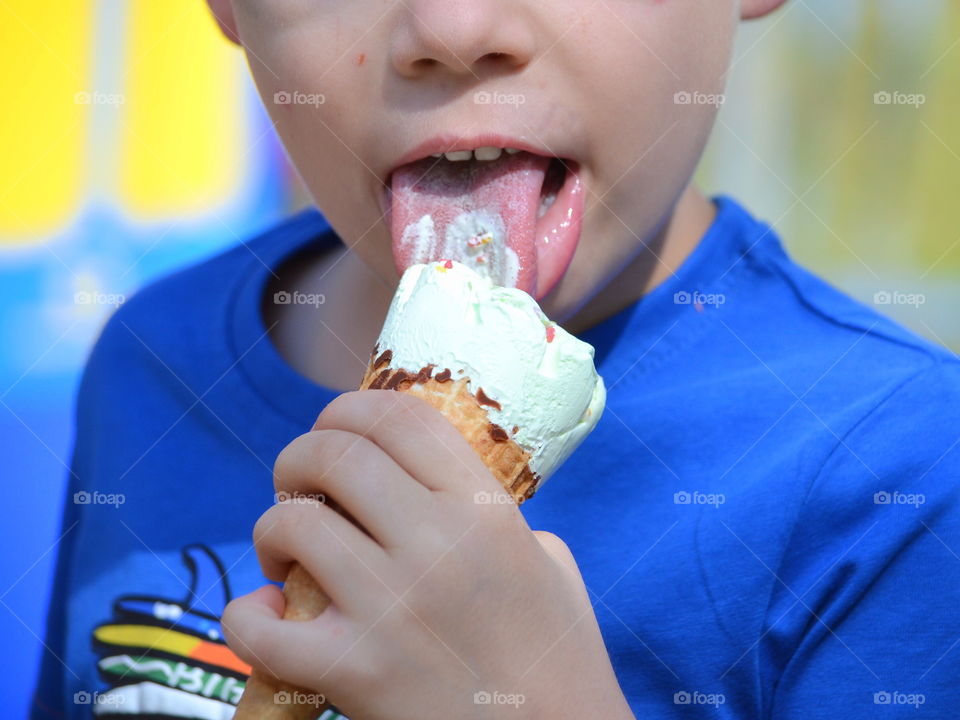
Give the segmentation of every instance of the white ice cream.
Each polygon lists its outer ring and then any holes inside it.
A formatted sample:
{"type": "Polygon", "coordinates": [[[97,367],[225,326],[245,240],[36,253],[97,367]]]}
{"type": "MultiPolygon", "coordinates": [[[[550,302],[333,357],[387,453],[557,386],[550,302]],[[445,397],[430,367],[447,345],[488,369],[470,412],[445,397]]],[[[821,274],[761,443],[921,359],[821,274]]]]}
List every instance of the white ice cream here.
{"type": "Polygon", "coordinates": [[[389,365],[415,374],[427,365],[434,365],[434,374],[450,368],[453,381],[467,376],[472,393],[481,388],[486,396],[502,405],[500,410],[487,406],[491,421],[503,427],[517,443],[531,454],[530,469],[545,481],[594,428],[602,412],[606,397],[604,385],[593,364],[594,347],[572,336],[544,315],[535,301],[522,290],[497,286],[459,262],[442,261],[408,267],[402,277],[377,344],[380,352],[390,349],[392,355],[389,365]]]}

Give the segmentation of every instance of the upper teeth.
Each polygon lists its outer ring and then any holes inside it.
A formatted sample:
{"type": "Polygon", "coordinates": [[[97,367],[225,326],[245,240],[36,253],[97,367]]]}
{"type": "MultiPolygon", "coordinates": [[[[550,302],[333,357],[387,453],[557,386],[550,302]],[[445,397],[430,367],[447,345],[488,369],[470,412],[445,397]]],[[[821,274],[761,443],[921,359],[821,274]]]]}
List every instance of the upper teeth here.
{"type": "MultiPolygon", "coordinates": [[[[520,151],[515,148],[501,148],[489,146],[485,146],[470,150],[461,150],[442,153],[442,156],[449,161],[457,162],[470,160],[474,159],[480,161],[492,161],[498,159],[504,150],[509,154],[514,154],[520,151]]],[[[441,157],[441,153],[436,153],[432,157],[437,158],[441,157]]]]}

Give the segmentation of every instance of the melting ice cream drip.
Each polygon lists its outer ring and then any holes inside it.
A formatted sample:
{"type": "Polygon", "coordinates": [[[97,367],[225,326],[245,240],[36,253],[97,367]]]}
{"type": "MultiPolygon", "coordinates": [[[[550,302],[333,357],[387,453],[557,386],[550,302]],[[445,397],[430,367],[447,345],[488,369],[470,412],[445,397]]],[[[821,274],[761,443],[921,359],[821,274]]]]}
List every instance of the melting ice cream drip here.
{"type": "Polygon", "coordinates": [[[443,239],[438,238],[433,216],[425,215],[405,228],[401,243],[411,247],[412,255],[416,263],[424,263],[447,258],[463,263],[482,276],[501,286],[515,288],[519,273],[519,260],[515,252],[507,245],[505,227],[502,217],[497,213],[486,210],[470,210],[459,214],[446,226],[443,239]]]}

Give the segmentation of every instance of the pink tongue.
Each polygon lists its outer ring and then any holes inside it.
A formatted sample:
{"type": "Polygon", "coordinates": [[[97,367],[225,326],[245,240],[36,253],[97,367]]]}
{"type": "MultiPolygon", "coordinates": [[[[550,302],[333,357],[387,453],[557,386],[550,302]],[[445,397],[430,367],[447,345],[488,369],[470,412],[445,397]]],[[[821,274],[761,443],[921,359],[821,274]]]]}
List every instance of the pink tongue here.
{"type": "Polygon", "coordinates": [[[537,280],[537,254],[535,246],[535,229],[545,175],[550,159],[526,152],[511,155],[504,153],[498,160],[451,162],[441,158],[429,158],[403,166],[394,172],[392,181],[391,224],[394,260],[401,273],[410,265],[444,259],[459,260],[501,285],[519,287],[533,295],[537,280]]]}

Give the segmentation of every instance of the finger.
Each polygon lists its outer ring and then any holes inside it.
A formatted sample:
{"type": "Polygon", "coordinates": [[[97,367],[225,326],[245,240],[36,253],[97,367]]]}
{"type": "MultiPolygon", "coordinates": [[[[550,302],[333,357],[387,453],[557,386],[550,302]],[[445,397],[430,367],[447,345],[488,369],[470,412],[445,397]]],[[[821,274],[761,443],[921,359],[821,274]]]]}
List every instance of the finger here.
{"type": "Polygon", "coordinates": [[[330,631],[335,610],[331,608],[331,618],[322,617],[309,621],[282,620],[284,600],[282,592],[276,586],[267,585],[249,594],[236,598],[227,605],[223,613],[221,622],[227,644],[239,658],[251,666],[264,677],[308,688],[318,675],[317,669],[332,665],[342,653],[334,633],[330,631]]]}
{"type": "Polygon", "coordinates": [[[261,516],[254,528],[254,544],[264,575],[272,580],[284,581],[293,561],[298,562],[334,602],[343,609],[362,612],[377,596],[376,591],[383,588],[377,573],[382,571],[384,555],[383,549],[348,520],[324,505],[315,503],[283,503],[272,507],[261,516]]]}
{"type": "Polygon", "coordinates": [[[389,390],[365,390],[342,394],[328,405],[320,415],[314,427],[318,429],[342,429],[362,435],[378,445],[414,478],[431,490],[472,491],[478,489],[495,489],[500,486],[480,458],[452,423],[426,401],[408,394],[389,390]]]}
{"type": "Polygon", "coordinates": [[[395,546],[408,531],[411,524],[419,521],[433,500],[428,490],[415,480],[375,443],[360,435],[342,430],[319,430],[302,435],[286,446],[277,458],[274,468],[276,490],[296,496],[321,493],[330,497],[385,547],[395,546]]]}

